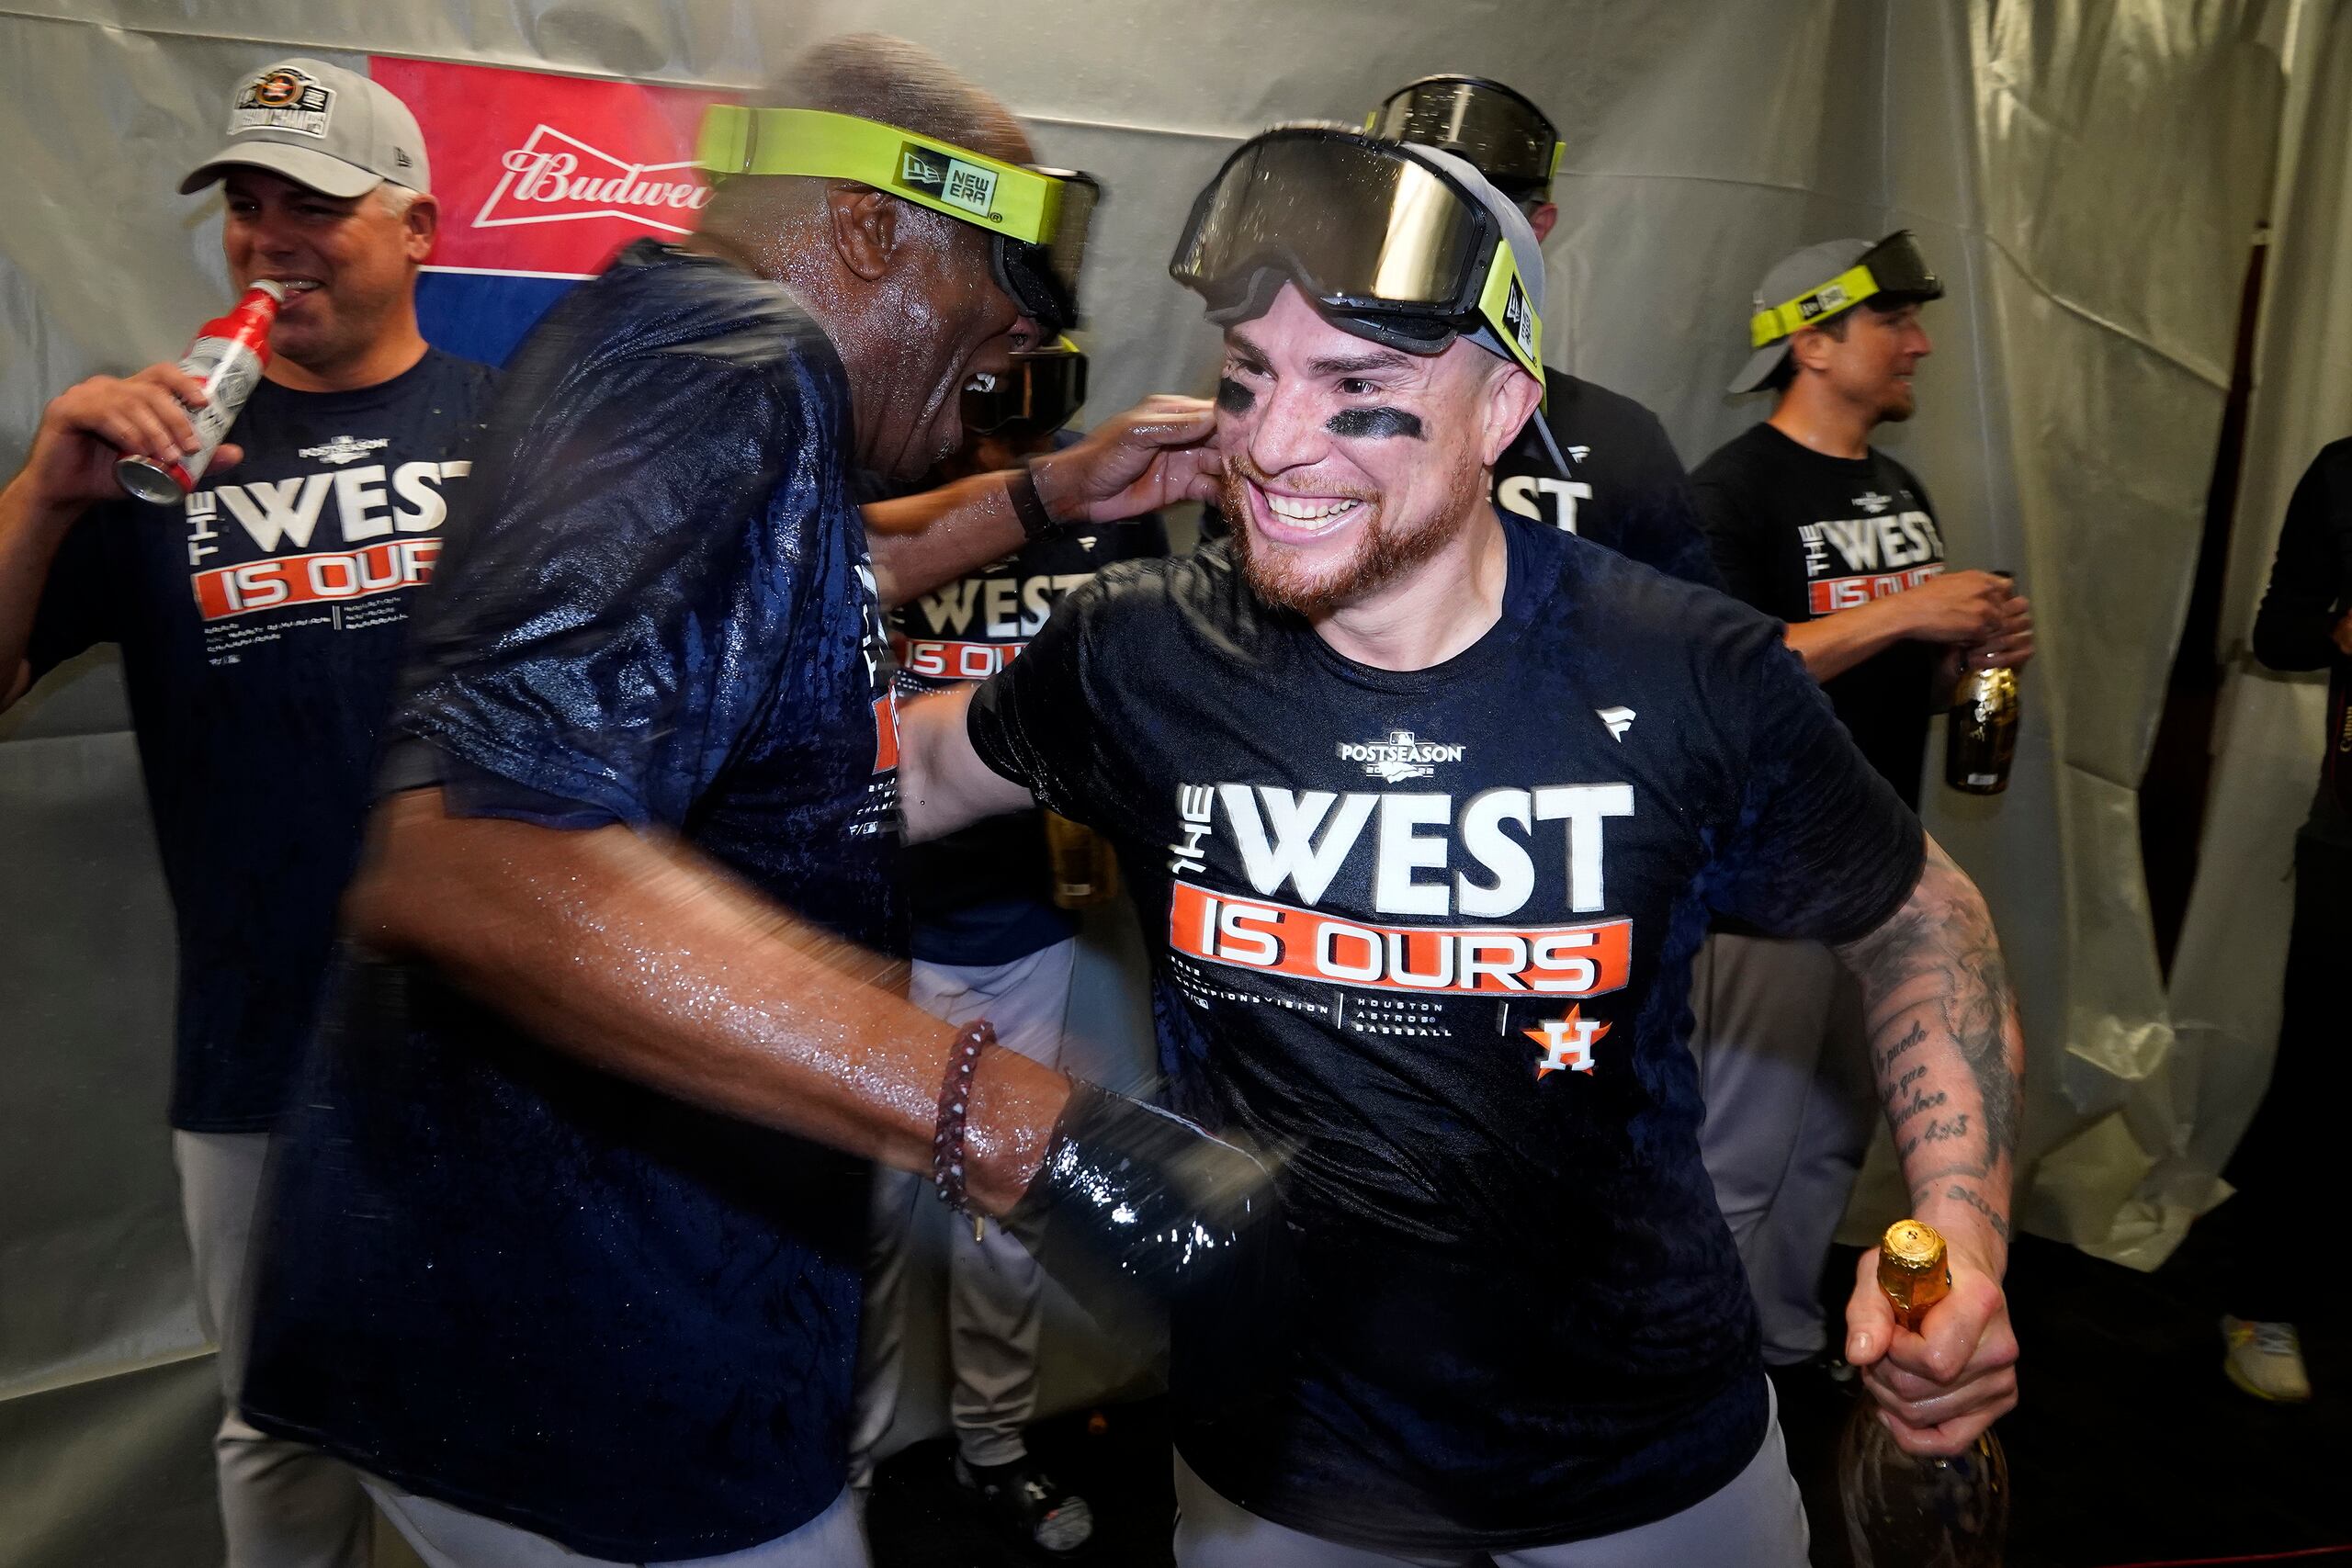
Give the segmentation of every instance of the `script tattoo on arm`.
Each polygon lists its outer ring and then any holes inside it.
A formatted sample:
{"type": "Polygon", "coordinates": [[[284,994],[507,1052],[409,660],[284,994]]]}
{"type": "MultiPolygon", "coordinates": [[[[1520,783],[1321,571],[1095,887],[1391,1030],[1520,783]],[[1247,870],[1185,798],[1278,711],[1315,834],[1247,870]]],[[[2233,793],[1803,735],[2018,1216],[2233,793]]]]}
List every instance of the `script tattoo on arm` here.
{"type": "Polygon", "coordinates": [[[2005,966],[1983,895],[1931,839],[1926,866],[1908,901],[1877,930],[1838,949],[1863,990],[1871,1061],[1916,1213],[1964,1208],[2006,1245],[2020,1106],[2022,1048],[2005,966]]]}

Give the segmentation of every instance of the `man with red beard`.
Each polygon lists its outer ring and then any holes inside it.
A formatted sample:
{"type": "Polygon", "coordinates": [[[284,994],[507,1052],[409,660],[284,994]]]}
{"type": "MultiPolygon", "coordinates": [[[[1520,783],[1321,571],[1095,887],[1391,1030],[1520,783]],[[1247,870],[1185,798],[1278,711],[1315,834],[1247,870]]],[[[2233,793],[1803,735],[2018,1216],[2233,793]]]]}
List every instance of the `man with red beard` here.
{"type": "Polygon", "coordinates": [[[1523,214],[1459,158],[1337,128],[1284,127],[1245,143],[1198,200],[1171,268],[1227,332],[1216,432],[1233,537],[1184,559],[1115,565],[1068,597],[1023,657],[978,691],[932,697],[908,710],[901,778],[917,837],[1037,800],[1112,837],[1155,948],[1156,1015],[1173,1100],[1213,1130],[1275,1152],[1295,1272],[1288,1302],[1259,1315],[1272,1370],[1175,1322],[1180,1563],[1188,1568],[1362,1564],[1802,1564],[1806,1531],[1758,1360],[1754,1307],[1699,1156],[1700,1104],[1683,1003],[1690,960],[1712,917],[1836,943],[1869,998],[1874,1056],[1919,1213],[1950,1237],[1955,1291],[1915,1336],[1859,1288],[1849,1314],[1871,1389],[1905,1448],[1952,1453],[2013,1404],[2015,1348],[2001,1293],[2020,1045],[1983,900],[1852,746],[1770,619],[1564,533],[1494,510],[1488,475],[1540,401],[1542,267],[1523,214]]]}

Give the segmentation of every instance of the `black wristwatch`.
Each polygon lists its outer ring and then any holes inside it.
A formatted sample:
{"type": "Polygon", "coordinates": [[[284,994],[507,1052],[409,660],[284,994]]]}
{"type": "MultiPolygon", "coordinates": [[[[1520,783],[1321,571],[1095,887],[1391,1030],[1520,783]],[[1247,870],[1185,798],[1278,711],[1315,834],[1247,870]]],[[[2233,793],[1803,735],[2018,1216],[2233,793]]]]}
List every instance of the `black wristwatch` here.
{"type": "Polygon", "coordinates": [[[1026,540],[1034,542],[1055,534],[1064,525],[1053,517],[1044,502],[1034,476],[1034,465],[1039,458],[1033,458],[1008,479],[1008,494],[1026,540]]]}

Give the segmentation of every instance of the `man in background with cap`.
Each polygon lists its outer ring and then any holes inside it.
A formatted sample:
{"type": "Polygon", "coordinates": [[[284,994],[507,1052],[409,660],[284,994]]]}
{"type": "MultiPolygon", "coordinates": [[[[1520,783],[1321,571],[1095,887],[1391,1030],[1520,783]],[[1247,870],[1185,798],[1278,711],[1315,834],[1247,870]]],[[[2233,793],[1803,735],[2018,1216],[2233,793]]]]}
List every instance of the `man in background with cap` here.
{"type": "Polygon", "coordinates": [[[982,686],[910,704],[903,750],[910,829],[918,837],[1037,801],[1112,838],[1155,953],[1155,1019],[1175,1102],[1207,1126],[1272,1151],[1297,1270],[1291,1297],[1257,1305],[1258,1357],[1204,1343],[1181,1303],[1171,1337],[1181,1568],[1367,1568],[1385,1562],[1799,1568],[1806,1529],[1755,1352],[1754,1309],[1698,1155],[1701,1101],[1680,1025],[1688,964],[1711,914],[1836,943],[1873,1004],[1873,1039],[1953,1121],[1908,1171],[1938,1174],[1918,1212],[1949,1236],[1955,1290],[1915,1335],[1895,1333],[1883,1296],[1858,1290],[1849,1321],[1899,1443],[1954,1453],[2014,1401],[2014,1348],[2000,1292],[2019,1046],[1983,901],[1850,742],[1769,618],[1489,504],[1489,474],[1541,398],[1541,262],[1524,214],[1462,160],[1437,150],[1313,126],[1277,128],[1242,145],[1196,202],[1170,267],[1226,332],[1216,432],[1233,534],[1183,558],[1113,566],[1066,599],[1021,657],[982,686]]]}
{"type": "MultiPolygon", "coordinates": [[[[1503,509],[1575,533],[1668,573],[1710,586],[1720,585],[1693,512],[1683,466],[1657,416],[1634,400],[1547,365],[1545,404],[1493,468],[1493,499],[1503,509]]],[[[1441,148],[1468,162],[1523,210],[1539,246],[1546,241],[1560,217],[1551,189],[1564,147],[1553,124],[1531,100],[1505,85],[1463,75],[1432,75],[1389,94],[1371,118],[1378,135],[1441,148]]],[[[1547,335],[1555,346],[1566,341],[1556,299],[1547,335]]]]}
{"type": "MultiPolygon", "coordinates": [[[[2020,666],[2033,652],[2030,606],[2000,575],[1946,570],[1945,547],[1924,489],[1905,467],[1869,444],[1876,426],[1912,416],[1914,369],[1931,349],[1919,311],[1943,290],[1905,231],[1876,243],[1845,239],[1806,248],[1775,265],[1758,289],[1751,319],[1752,355],[1730,391],[1773,390],[1773,413],[1706,459],[1692,476],[1700,513],[1728,591],[1779,621],[1863,756],[1907,807],[1917,808],[1930,716],[1946,704],[1963,660],[2020,666]]],[[[1757,1298],[1767,1364],[1784,1369],[1783,1390],[1826,1391],[1795,1371],[1808,1365],[1842,1378],[1820,1302],[1820,1275],[1878,1113],[1860,989],[1829,946],[1735,928],[1713,935],[1693,968],[1694,1043],[1708,1113],[1702,1149],[1757,1298]]],[[[1910,1113],[1897,1120],[1898,1146],[1914,1140],[1933,1118],[1910,1113]]]]}
{"type": "Polygon", "coordinates": [[[216,1340],[229,1408],[215,1442],[232,1568],[365,1562],[373,1512],[351,1471],[320,1452],[255,1430],[237,1409],[249,1304],[243,1285],[262,1169],[310,1023],[332,940],[335,900],[357,855],[375,749],[409,618],[452,499],[469,482],[470,451],[492,374],[431,347],[419,333],[413,290],[438,220],[417,122],[391,93],[365,77],[318,61],[291,58],[240,81],[231,99],[228,141],[181,182],[183,194],[224,186],[223,249],[233,287],[273,279],[285,288],[266,373],[210,468],[180,503],[164,508],[125,499],[112,470],[124,453],[171,461],[198,447],[187,410],[203,392],[172,363],[81,382],[47,406],[26,464],[0,496],[0,700],[13,701],[52,667],[95,643],[118,642],[179,939],[176,1047],[170,1115],[202,1323],[216,1340]],[[359,590],[322,603],[302,586],[322,577],[359,590]]]}

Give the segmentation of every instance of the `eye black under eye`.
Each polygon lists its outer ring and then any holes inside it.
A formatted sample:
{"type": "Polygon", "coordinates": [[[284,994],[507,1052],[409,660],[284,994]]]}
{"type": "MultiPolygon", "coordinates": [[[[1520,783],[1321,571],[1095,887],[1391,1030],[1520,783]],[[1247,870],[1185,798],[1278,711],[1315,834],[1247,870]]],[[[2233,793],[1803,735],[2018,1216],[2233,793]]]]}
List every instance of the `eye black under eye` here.
{"type": "Polygon", "coordinates": [[[1389,406],[1344,410],[1331,416],[1327,424],[1328,433],[1344,438],[1425,438],[1424,425],[1417,415],[1389,406]]]}
{"type": "Polygon", "coordinates": [[[1246,412],[1255,406],[1256,394],[1250,389],[1229,377],[1221,377],[1218,382],[1216,401],[1220,410],[1228,413],[1238,414],[1246,412]]]}

